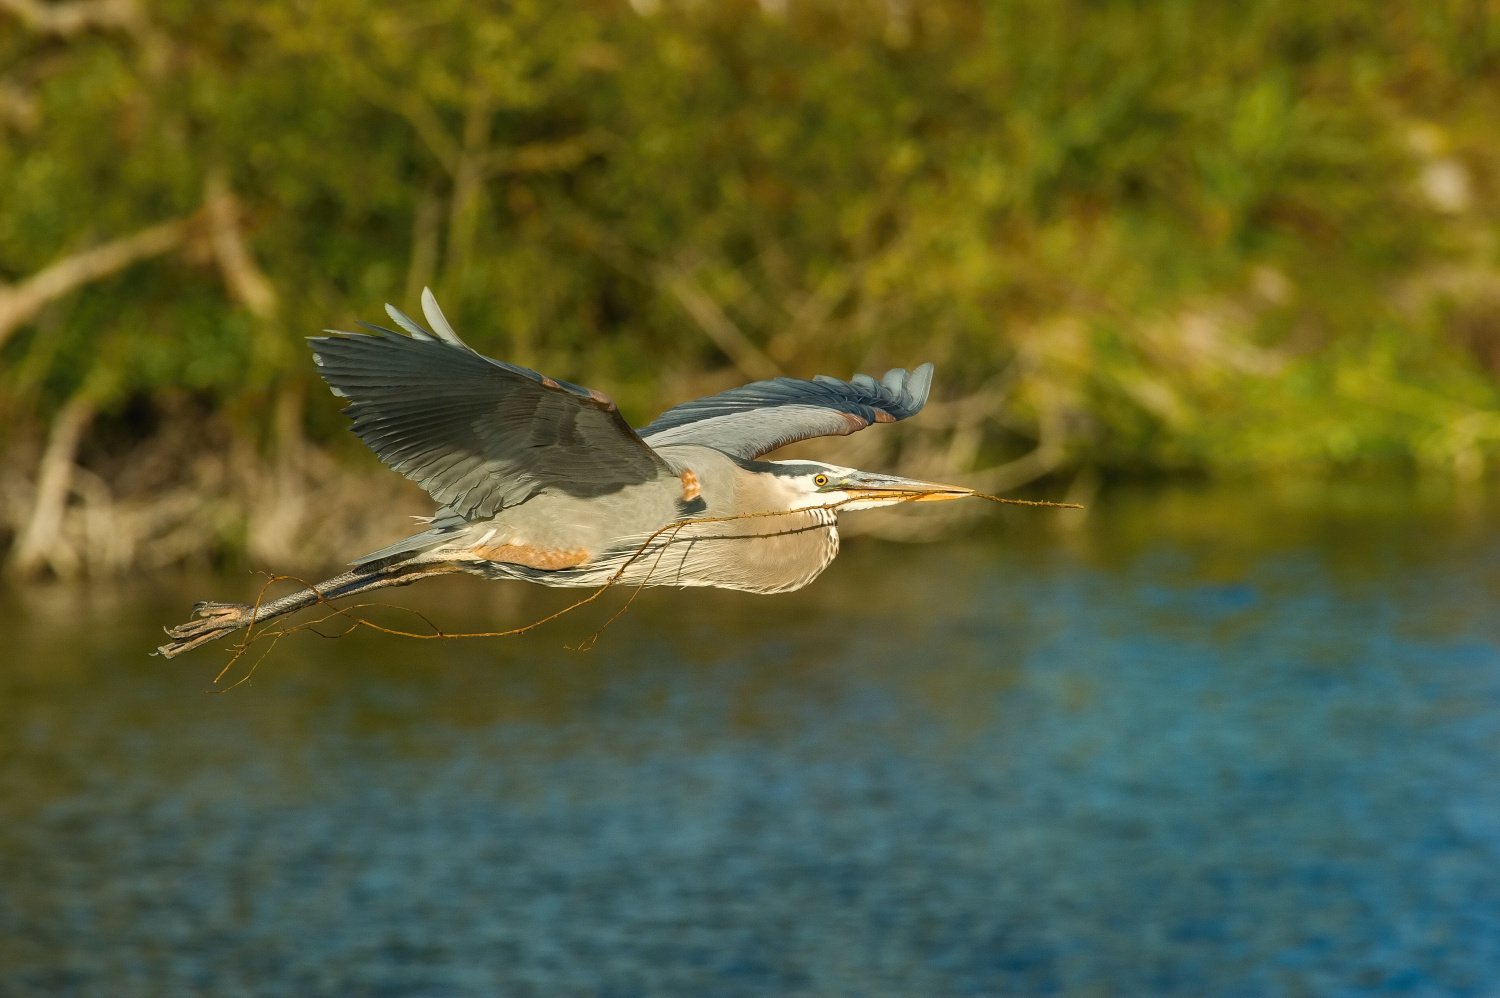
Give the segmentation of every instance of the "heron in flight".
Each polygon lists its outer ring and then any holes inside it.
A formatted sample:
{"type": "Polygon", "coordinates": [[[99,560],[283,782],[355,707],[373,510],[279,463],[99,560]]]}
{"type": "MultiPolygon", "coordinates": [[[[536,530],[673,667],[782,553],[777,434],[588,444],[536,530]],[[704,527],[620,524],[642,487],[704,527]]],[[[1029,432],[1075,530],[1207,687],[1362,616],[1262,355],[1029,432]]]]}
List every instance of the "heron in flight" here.
{"type": "Polygon", "coordinates": [[[348,572],[262,605],[199,602],[190,621],[170,630],[160,653],[169,658],[237,630],[331,600],[453,572],[563,586],[639,585],[710,586],[760,593],[788,592],[806,586],[828,566],[838,552],[837,513],[915,501],[950,500],[974,494],[971,490],[804,460],[764,461],[762,456],[794,441],[852,432],[916,415],[926,402],[934,370],[931,364],[843,381],[829,377],[761,381],[675,406],[638,432],[627,424],[608,395],[481,355],[459,339],[431,293],[424,289],[421,303],[430,330],[389,304],[386,311],[403,332],[363,323],[365,333],[335,332],[311,339],[315,363],[334,394],[347,400],[353,431],[389,466],[421,485],[441,506],[423,531],[355,560],[348,572]]]}

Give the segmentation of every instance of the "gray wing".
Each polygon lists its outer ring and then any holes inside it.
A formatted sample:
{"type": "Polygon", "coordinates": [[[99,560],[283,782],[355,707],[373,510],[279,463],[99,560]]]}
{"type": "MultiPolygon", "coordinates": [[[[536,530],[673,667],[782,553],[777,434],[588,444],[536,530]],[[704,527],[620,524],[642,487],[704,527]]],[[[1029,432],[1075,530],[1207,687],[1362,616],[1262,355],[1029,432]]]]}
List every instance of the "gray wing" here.
{"type": "Polygon", "coordinates": [[[352,429],[385,463],[419,484],[450,511],[465,518],[492,516],[497,510],[522,503],[545,487],[580,496],[599,495],[671,473],[620,415],[613,401],[601,393],[482,356],[461,342],[426,293],[423,304],[436,335],[388,305],[392,318],[412,335],[362,323],[370,333],[336,333],[311,339],[316,364],[335,394],[351,400],[344,413],[353,419],[352,429]]]}
{"type": "Polygon", "coordinates": [[[877,422],[893,422],[915,415],[925,405],[930,389],[934,366],[926,362],[911,372],[900,368],[889,370],[880,382],[867,375],[857,375],[848,382],[821,375],[810,381],[786,378],[757,382],[670,408],[639,433],[653,447],[690,443],[713,447],[734,457],[751,460],[787,444],[816,436],[846,435],[877,422]]]}

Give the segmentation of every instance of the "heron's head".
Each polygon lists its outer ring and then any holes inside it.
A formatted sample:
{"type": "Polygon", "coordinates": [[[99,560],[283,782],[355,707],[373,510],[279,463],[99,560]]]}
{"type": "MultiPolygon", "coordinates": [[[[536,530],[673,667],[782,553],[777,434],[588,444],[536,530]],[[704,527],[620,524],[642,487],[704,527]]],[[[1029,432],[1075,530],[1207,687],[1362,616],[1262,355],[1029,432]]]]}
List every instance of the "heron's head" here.
{"type": "Polygon", "coordinates": [[[862,510],[908,502],[940,501],[961,498],[975,494],[971,490],[963,487],[868,472],[833,465],[807,461],[770,462],[777,466],[777,475],[797,493],[798,507],[836,506],[842,511],[862,510]]]}

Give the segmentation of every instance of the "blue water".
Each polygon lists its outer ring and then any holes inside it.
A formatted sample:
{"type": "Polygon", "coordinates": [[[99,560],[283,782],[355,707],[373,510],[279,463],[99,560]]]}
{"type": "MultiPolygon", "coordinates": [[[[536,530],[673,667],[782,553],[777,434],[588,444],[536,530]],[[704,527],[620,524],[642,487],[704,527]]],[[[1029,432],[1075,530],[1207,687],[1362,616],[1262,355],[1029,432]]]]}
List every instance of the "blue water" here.
{"type": "MultiPolygon", "coordinates": [[[[1244,490],[1107,498],[1081,531],[1012,518],[968,538],[926,547],[854,543],[812,588],[784,598],[690,592],[647,592],[586,653],[565,650],[613,612],[592,607],[521,639],[427,643],[369,634],[289,638],[230,694],[204,695],[225,653],[208,649],[167,663],[142,654],[194,597],[249,592],[246,578],[10,590],[0,614],[9,649],[0,659],[0,995],[1495,995],[1500,990],[1500,535],[1486,510],[1437,508],[1389,488],[1272,504],[1244,490]]],[[[457,578],[399,594],[452,627],[521,623],[563,604],[563,595],[457,578]]]]}

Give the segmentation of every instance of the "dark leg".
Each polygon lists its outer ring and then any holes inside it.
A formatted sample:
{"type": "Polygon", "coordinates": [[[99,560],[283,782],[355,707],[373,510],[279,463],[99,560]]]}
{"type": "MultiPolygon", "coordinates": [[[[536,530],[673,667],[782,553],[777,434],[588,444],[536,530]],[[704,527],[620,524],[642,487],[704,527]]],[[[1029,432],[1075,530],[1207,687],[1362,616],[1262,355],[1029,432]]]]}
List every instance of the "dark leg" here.
{"type": "Polygon", "coordinates": [[[384,567],[362,566],[324,581],[316,586],[262,603],[258,608],[248,604],[204,601],[194,605],[194,619],[178,626],[166,629],[171,641],[157,649],[157,654],[170,658],[252,624],[259,624],[309,607],[323,601],[337,599],[381,588],[406,585],[426,577],[468,570],[469,566],[447,563],[393,565],[384,567]]]}

